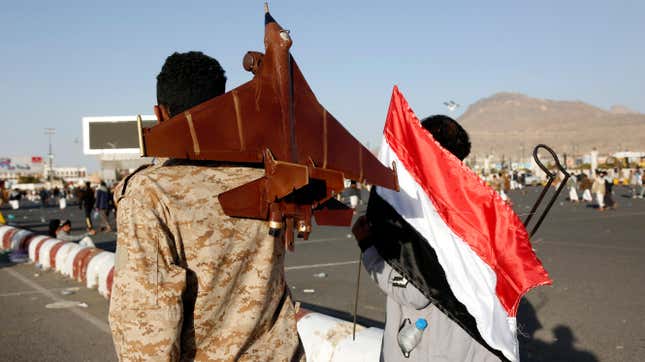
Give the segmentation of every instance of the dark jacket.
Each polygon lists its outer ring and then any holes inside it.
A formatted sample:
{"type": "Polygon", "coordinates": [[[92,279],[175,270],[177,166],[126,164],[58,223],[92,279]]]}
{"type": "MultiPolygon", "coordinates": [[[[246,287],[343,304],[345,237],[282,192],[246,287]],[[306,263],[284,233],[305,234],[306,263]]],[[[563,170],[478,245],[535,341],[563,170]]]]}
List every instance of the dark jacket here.
{"type": "Polygon", "coordinates": [[[81,198],[80,202],[81,201],[79,206],[87,209],[91,209],[93,208],[95,203],[95,199],[93,191],[90,189],[86,189],[82,191],[81,198]]]}
{"type": "Polygon", "coordinates": [[[101,186],[97,189],[96,194],[96,198],[95,207],[102,210],[105,210],[110,208],[110,193],[108,189],[104,186],[101,186]]]}

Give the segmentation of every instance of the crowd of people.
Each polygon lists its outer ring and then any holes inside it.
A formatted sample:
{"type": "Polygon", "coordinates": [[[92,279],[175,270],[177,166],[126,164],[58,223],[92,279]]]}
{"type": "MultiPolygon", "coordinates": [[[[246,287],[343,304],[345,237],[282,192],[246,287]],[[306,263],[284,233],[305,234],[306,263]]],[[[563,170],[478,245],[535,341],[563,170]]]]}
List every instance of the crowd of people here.
{"type": "MultiPolygon", "coordinates": [[[[585,202],[600,211],[616,209],[617,203],[614,197],[614,186],[622,184],[630,186],[631,198],[636,199],[642,199],[645,194],[645,174],[639,166],[634,169],[626,170],[622,172],[617,169],[603,170],[597,170],[592,173],[588,170],[569,171],[571,176],[566,182],[568,192],[567,199],[573,203],[585,202]]],[[[527,185],[533,184],[524,179],[527,175],[512,171],[505,170],[501,172],[496,172],[486,176],[481,176],[486,183],[497,192],[504,201],[511,202],[508,194],[509,190],[523,189],[527,185]]],[[[556,188],[560,186],[561,178],[556,178],[553,184],[556,188]]],[[[544,184],[544,181],[536,184],[544,184]]]]}
{"type": "Polygon", "coordinates": [[[4,182],[0,191],[0,205],[10,204],[12,209],[19,209],[29,203],[45,208],[56,206],[63,210],[70,205],[76,205],[84,212],[85,232],[80,234],[71,234],[72,226],[71,220],[65,219],[49,219],[49,226],[48,235],[61,240],[75,242],[85,246],[95,246],[92,238],[97,232],[97,226],[99,232],[111,232],[115,230],[116,209],[114,204],[112,190],[102,181],[95,187],[89,182],[79,185],[72,184],[31,190],[25,190],[4,188],[4,182]]]}
{"type": "MultiPolygon", "coordinates": [[[[577,203],[581,201],[594,205],[599,211],[612,210],[616,209],[617,204],[614,198],[614,186],[620,184],[620,179],[616,177],[618,173],[615,170],[611,176],[608,171],[602,170],[597,170],[592,178],[586,174],[581,172],[573,175],[567,182],[567,186],[569,191],[568,197],[571,202],[577,203]]],[[[645,176],[638,166],[635,170],[630,170],[628,179],[632,199],[643,198],[645,191],[643,185],[645,176]]]]}

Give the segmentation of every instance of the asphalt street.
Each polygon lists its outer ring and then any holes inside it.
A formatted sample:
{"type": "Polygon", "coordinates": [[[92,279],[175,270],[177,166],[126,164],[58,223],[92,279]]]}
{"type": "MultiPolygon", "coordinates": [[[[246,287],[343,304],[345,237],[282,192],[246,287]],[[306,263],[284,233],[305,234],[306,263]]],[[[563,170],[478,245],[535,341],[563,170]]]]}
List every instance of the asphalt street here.
{"type": "MultiPolygon", "coordinates": [[[[634,200],[623,196],[628,194],[627,188],[617,187],[615,198],[619,204],[617,210],[601,212],[584,204],[570,204],[563,195],[557,200],[541,228],[532,240],[536,252],[554,281],[553,286],[540,287],[529,292],[520,306],[518,320],[523,361],[641,361],[645,350],[645,315],[645,265],[645,200],[634,200]]],[[[62,290],[80,285],[53,273],[39,271],[31,264],[11,265],[5,258],[0,261],[0,361],[114,361],[115,357],[107,327],[107,302],[95,291],[81,287],[70,295],[61,295],[62,290]],[[64,309],[48,309],[45,305],[63,300],[83,301],[89,306],[64,309]]],[[[288,255],[286,271],[288,283],[294,296],[304,307],[345,318],[351,318],[358,268],[359,250],[348,228],[316,227],[309,241],[297,241],[295,252],[288,255]]],[[[45,230],[49,218],[70,218],[78,232],[83,229],[83,215],[77,207],[72,206],[65,210],[35,208],[12,211],[3,208],[3,215],[13,214],[16,225],[39,231],[45,230]]],[[[358,310],[361,324],[382,325],[385,315],[385,297],[362,272],[358,310]]],[[[539,192],[539,188],[529,188],[511,193],[515,210],[523,219],[539,192]]],[[[97,246],[114,251],[115,233],[101,233],[96,238],[97,246]]],[[[359,207],[358,214],[364,212],[364,204],[359,207]]]]}

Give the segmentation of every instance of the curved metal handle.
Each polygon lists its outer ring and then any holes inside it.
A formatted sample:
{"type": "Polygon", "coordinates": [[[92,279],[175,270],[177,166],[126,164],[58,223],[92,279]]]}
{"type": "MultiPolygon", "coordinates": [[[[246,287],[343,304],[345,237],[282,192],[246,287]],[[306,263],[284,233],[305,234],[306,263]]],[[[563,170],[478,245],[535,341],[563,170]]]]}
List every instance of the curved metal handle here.
{"type": "Polygon", "coordinates": [[[540,148],[544,149],[551,154],[552,157],[559,172],[563,172],[564,178],[555,193],[551,198],[545,209],[540,216],[537,222],[531,231],[530,236],[534,235],[541,224],[568,180],[571,176],[566,170],[566,169],[561,163],[555,152],[548,146],[544,144],[538,144],[533,151],[533,157],[537,165],[546,173],[549,180],[543,189],[540,195],[534,204],[530,212],[524,222],[524,226],[527,227],[531,219],[542,202],[544,197],[555,179],[557,175],[557,171],[552,173],[539,159],[538,155],[540,148]]]}
{"type": "Polygon", "coordinates": [[[548,146],[544,144],[538,144],[533,151],[533,156],[535,161],[540,168],[547,174],[549,178],[553,178],[557,176],[557,172],[553,173],[542,163],[538,156],[539,151],[540,147],[544,149],[552,155],[554,161],[557,168],[566,176],[570,176],[560,162],[559,158],[558,158],[556,153],[548,146]]]}

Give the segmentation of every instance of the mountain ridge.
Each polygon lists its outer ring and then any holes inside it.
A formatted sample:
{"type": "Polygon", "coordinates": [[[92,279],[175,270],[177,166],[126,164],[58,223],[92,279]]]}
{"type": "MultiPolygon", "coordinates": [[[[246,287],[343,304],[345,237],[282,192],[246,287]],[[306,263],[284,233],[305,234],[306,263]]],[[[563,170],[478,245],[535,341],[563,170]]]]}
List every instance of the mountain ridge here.
{"type": "Polygon", "coordinates": [[[645,150],[645,115],[633,111],[624,106],[614,106],[608,110],[577,100],[556,100],[536,98],[520,93],[508,92],[499,92],[487,97],[483,98],[470,105],[458,120],[470,134],[472,145],[472,153],[478,157],[490,154],[514,158],[527,157],[535,145],[541,143],[547,144],[559,153],[578,154],[588,153],[594,146],[602,153],[611,153],[623,150],[638,151],[645,150]]]}

